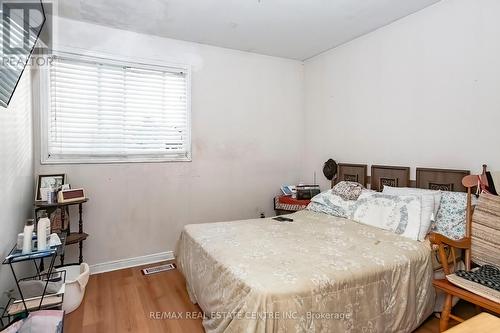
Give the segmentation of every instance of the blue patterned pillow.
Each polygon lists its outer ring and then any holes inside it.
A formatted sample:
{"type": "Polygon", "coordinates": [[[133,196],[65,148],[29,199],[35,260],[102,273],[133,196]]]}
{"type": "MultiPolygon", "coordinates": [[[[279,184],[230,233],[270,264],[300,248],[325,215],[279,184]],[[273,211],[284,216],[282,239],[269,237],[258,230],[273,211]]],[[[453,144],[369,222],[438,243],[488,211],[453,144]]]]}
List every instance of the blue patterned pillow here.
{"type": "MultiPolygon", "coordinates": [[[[467,193],[443,191],[442,194],[440,206],[434,223],[431,229],[434,232],[439,233],[451,239],[460,239],[465,237],[466,219],[467,193]]],[[[472,203],[474,206],[476,202],[474,195],[472,203]]]]}

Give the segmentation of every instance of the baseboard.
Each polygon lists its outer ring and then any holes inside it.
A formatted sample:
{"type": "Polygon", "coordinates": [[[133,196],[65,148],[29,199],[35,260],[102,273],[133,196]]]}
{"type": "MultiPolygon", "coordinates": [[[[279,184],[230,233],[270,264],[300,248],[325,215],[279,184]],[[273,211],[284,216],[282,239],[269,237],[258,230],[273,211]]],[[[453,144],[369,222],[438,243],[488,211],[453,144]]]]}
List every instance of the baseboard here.
{"type": "Polygon", "coordinates": [[[164,252],[153,254],[137,257],[106,262],[93,265],[90,266],[90,274],[97,274],[127,268],[149,264],[165,261],[171,260],[175,259],[173,251],[164,252]]]}

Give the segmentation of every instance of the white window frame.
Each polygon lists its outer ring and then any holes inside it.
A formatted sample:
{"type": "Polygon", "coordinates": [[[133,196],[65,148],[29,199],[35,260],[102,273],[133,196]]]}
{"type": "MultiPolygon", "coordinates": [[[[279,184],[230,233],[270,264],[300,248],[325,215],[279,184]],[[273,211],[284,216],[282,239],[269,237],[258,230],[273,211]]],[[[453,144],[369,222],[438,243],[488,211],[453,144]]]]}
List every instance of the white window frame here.
{"type": "Polygon", "coordinates": [[[88,155],[84,155],[80,157],[50,157],[48,151],[48,132],[49,126],[48,122],[50,109],[49,90],[50,92],[50,81],[49,66],[40,67],[40,114],[41,164],[102,164],[125,163],[175,162],[192,162],[192,145],[191,141],[192,135],[191,112],[191,66],[167,63],[147,59],[147,63],[136,59],[106,54],[85,51],[85,55],[76,53],[72,50],[60,50],[51,52],[54,55],[74,60],[91,61],[99,61],[107,64],[154,70],[167,70],[182,71],[186,73],[186,78],[187,90],[186,94],[187,114],[187,123],[188,135],[186,141],[187,152],[185,156],[181,157],[149,154],[130,156],[111,156],[107,157],[88,155]]]}

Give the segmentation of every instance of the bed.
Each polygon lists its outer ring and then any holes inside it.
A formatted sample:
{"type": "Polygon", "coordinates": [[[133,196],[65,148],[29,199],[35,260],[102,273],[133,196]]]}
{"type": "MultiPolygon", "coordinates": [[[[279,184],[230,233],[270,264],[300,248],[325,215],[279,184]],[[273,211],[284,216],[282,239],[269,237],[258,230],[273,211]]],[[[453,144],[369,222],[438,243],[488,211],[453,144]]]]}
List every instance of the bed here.
{"type": "MultiPolygon", "coordinates": [[[[186,279],[188,293],[192,301],[199,304],[205,315],[203,325],[208,332],[411,332],[433,312],[435,296],[431,282],[433,268],[430,243],[415,241],[387,231],[334,216],[311,211],[301,211],[288,216],[294,219],[294,223],[284,223],[269,219],[262,219],[187,225],[181,234],[177,250],[177,264],[186,279]]],[[[366,165],[346,165],[340,168],[340,176],[350,180],[357,176],[376,187],[388,184],[399,186],[417,185],[424,187],[460,184],[460,174],[456,174],[457,181],[452,175],[455,170],[437,170],[425,169],[416,183],[410,182],[408,169],[397,167],[375,166],[370,177],[366,177],[366,165]]]]}

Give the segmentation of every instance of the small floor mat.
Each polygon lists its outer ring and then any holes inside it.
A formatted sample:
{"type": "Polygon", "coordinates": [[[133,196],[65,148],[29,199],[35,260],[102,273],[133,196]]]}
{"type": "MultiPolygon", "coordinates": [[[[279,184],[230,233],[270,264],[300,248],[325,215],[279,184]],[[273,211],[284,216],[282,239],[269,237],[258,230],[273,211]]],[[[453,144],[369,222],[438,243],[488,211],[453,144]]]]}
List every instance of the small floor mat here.
{"type": "Polygon", "coordinates": [[[145,275],[149,275],[158,273],[175,269],[176,268],[175,264],[171,263],[170,264],[166,264],[142,269],[143,274],[145,275]]]}

